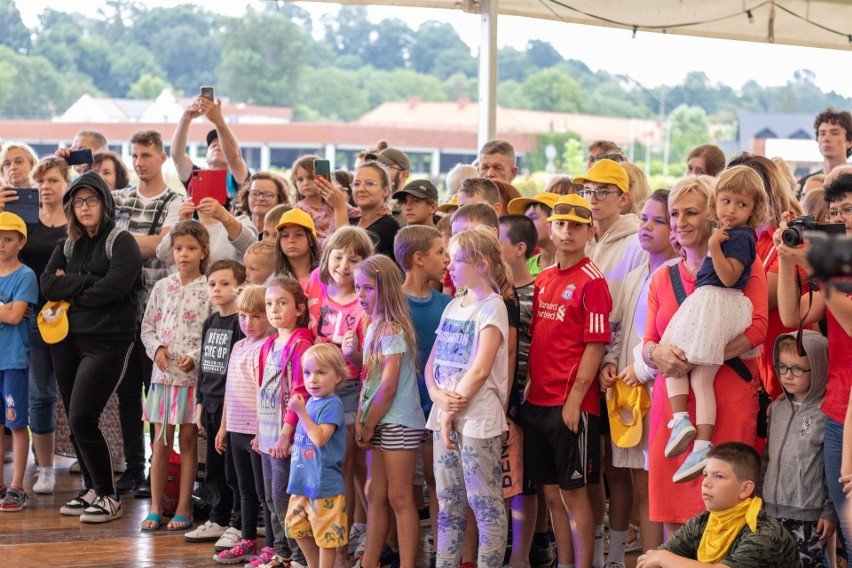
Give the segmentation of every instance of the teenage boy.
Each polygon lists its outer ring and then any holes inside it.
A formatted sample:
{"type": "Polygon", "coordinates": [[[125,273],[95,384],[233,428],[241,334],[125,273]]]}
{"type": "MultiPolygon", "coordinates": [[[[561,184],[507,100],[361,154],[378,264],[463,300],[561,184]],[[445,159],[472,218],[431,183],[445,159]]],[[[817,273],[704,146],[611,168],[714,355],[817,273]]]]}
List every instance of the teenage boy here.
{"type": "Polygon", "coordinates": [[[637,568],[684,568],[714,566],[734,566],[740,568],[794,568],[800,566],[794,541],[780,523],[763,510],[761,498],[753,496],[760,474],[760,457],[751,446],[738,442],[727,442],[714,447],[709,453],[702,486],[702,496],[707,510],[686,522],[660,549],[648,551],[638,559],[637,568]]]}
{"type": "Polygon", "coordinates": [[[837,521],[837,516],[827,492],[825,480],[823,442],[825,430],[825,416],[820,409],[824,398],[828,363],[827,354],[827,339],[816,331],[802,330],[802,344],[805,354],[800,356],[797,349],[796,335],[792,333],[780,335],[776,340],[774,350],[774,363],[784,392],[770,405],[767,444],[764,453],[765,472],[762,495],[765,502],[767,514],[777,519],[795,539],[802,567],[822,565],[826,540],[833,534],[837,521]]]}
{"type": "Polygon", "coordinates": [[[824,160],[823,168],[805,176],[799,182],[799,194],[803,193],[803,188],[812,176],[821,174],[828,175],[834,168],[846,164],[849,157],[852,153],[852,114],[847,111],[840,111],[830,107],[817,114],[814,121],[814,132],[819,151],[824,160]]]}
{"type": "Polygon", "coordinates": [[[613,305],[604,275],[585,254],[585,247],[595,236],[590,203],[578,195],[564,195],[557,201],[549,218],[551,237],[556,249],[556,264],[541,272],[535,282],[529,360],[548,363],[530,366],[526,402],[522,405],[520,416],[525,425],[524,463],[530,464],[530,480],[542,485],[556,537],[559,566],[571,563],[572,532],[571,515],[575,528],[574,548],[576,567],[591,568],[594,543],[594,520],[586,484],[598,481],[600,452],[599,435],[600,394],[596,384],[598,369],[610,337],[608,317],[613,305]]]}
{"type": "Polygon", "coordinates": [[[521,214],[526,216],[533,222],[537,232],[537,240],[536,245],[539,249],[539,254],[533,254],[533,250],[529,251],[531,255],[527,262],[529,272],[534,278],[544,269],[554,264],[555,248],[550,238],[549,225],[547,219],[550,215],[554,204],[558,201],[560,195],[548,192],[542,192],[531,198],[516,198],[511,200],[508,205],[508,214],[521,214]]]}
{"type": "Polygon", "coordinates": [[[392,197],[396,200],[403,217],[408,225],[421,225],[429,227],[435,227],[434,216],[438,208],[438,190],[429,180],[412,180],[402,189],[394,193],[392,197]]]}
{"type": "MultiPolygon", "coordinates": [[[[417,371],[417,381],[422,410],[427,418],[433,406],[425,383],[424,370],[436,338],[435,331],[438,327],[445,308],[453,298],[431,288],[431,282],[441,280],[449,261],[441,233],[433,227],[410,225],[399,230],[394,241],[394,254],[397,262],[405,271],[405,279],[402,288],[408,303],[417,338],[419,363],[417,371]]],[[[429,511],[433,534],[436,534],[438,506],[433,465],[432,438],[426,437],[422,446],[423,481],[429,490],[429,511]]],[[[422,483],[416,487],[416,491],[421,491],[422,483]]],[[[435,551],[429,552],[434,559],[435,551]]]]}
{"type": "MultiPolygon", "coordinates": [[[[19,216],[5,211],[0,213],[0,325],[0,384],[0,408],[5,418],[5,427],[10,429],[12,434],[13,474],[9,489],[5,487],[2,471],[0,476],[0,512],[16,512],[26,507],[28,498],[23,485],[23,480],[27,462],[29,438],[28,431],[28,386],[30,321],[26,316],[27,310],[38,302],[38,286],[35,273],[19,261],[19,254],[26,242],[27,232],[26,224],[19,216]]],[[[5,436],[0,436],[0,455],[5,452],[5,436]]]]}
{"type": "Polygon", "coordinates": [[[490,179],[484,178],[469,178],[464,181],[457,193],[459,207],[473,203],[484,203],[490,205],[495,211],[499,218],[504,213],[499,188],[490,179]]]}
{"type": "Polygon", "coordinates": [[[207,269],[208,297],[215,310],[203,323],[202,332],[203,344],[196,398],[196,422],[200,431],[207,433],[205,472],[205,482],[214,497],[209,519],[203,524],[184,534],[185,542],[215,542],[223,536],[231,523],[234,496],[239,494],[231,452],[219,453],[215,447],[215,438],[221,424],[224,407],[225,384],[231,350],[234,344],[244,337],[239,321],[235,303],[239,288],[246,280],[246,269],[234,259],[216,261],[207,269]]]}

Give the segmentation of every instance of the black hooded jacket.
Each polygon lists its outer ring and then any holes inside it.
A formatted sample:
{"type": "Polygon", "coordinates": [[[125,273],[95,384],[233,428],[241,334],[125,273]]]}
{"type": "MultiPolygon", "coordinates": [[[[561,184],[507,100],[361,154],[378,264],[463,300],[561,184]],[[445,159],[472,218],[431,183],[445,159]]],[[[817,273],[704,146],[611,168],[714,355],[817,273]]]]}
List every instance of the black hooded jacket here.
{"type": "Polygon", "coordinates": [[[115,226],[115,204],[111,193],[99,174],[89,170],[75,180],[63,197],[63,205],[67,208],[71,207],[70,201],[78,190],[87,188],[95,192],[102,201],[104,213],[101,225],[95,237],[84,235],[75,242],[70,259],[66,260],[64,249],[66,238],[59,241],[40,280],[43,294],[49,301],[69,301],[69,336],[77,335],[89,338],[119,341],[132,341],[136,336],[138,290],[141,282],[142,256],[136,241],[130,233],[123,231],[116,237],[112,247],[111,260],[107,256],[106,243],[109,233],[115,226]],[[65,275],[56,275],[56,270],[63,270],[65,275]]]}

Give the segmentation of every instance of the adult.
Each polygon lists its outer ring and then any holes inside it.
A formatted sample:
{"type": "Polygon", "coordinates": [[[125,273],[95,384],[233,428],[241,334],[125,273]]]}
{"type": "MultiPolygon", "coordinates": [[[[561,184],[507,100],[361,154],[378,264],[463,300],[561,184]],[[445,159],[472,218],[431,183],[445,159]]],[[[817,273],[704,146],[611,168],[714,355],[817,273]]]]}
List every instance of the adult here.
{"type": "Polygon", "coordinates": [[[121,159],[119,155],[113,152],[106,151],[95,155],[91,169],[98,173],[104,180],[111,191],[119,190],[127,188],[130,184],[128,171],[121,159]]]}
{"type": "Polygon", "coordinates": [[[508,210],[508,204],[514,199],[522,197],[521,193],[514,186],[509,183],[499,179],[493,179],[492,182],[497,186],[500,197],[499,206],[500,204],[500,210],[504,215],[508,210]]]}
{"type": "Polygon", "coordinates": [[[269,172],[257,172],[250,177],[247,184],[237,195],[238,209],[250,217],[258,234],[263,233],[265,216],[271,208],[281,204],[290,205],[290,189],[286,180],[279,175],[269,172]]]}
{"type": "Polygon", "coordinates": [[[588,145],[587,150],[587,157],[586,170],[590,169],[596,162],[602,159],[610,159],[614,161],[621,162],[625,161],[625,157],[623,152],[619,146],[613,142],[608,140],[595,140],[588,145]]]}
{"type": "Polygon", "coordinates": [[[400,230],[400,225],[389,212],[386,204],[390,191],[390,178],[387,170],[375,161],[364,163],[355,170],[352,185],[355,203],[360,209],[361,217],[351,218],[350,223],[366,230],[374,242],[376,252],[393,258],[393,244],[396,233],[400,230]]]}
{"type": "Polygon", "coordinates": [[[57,244],[41,278],[42,292],[49,301],[67,301],[68,332],[66,337],[49,348],[71,431],[71,440],[83,475],[84,489],[61,509],[62,514],[79,515],[82,522],[106,522],[122,517],[121,503],[113,479],[113,470],[108,445],[98,425],[98,420],[110,396],[120,382],[131,351],[137,325],[137,289],[142,268],[142,255],[133,237],[125,232],[115,232],[114,204],[112,195],[100,176],[94,172],[86,172],[75,181],[63,197],[68,225],[68,237],[57,244]]]}
{"type": "Polygon", "coordinates": [[[465,180],[479,176],[478,169],[472,165],[466,164],[456,164],[447,174],[445,182],[447,193],[447,198],[455,196],[465,180]]]}
{"type": "MultiPolygon", "coordinates": [[[[100,132],[96,130],[81,130],[76,133],[73,139],[70,147],[61,147],[55,152],[55,156],[65,159],[69,157],[71,151],[86,149],[91,150],[94,156],[107,151],[108,145],[106,137],[100,132]]],[[[78,174],[83,174],[93,166],[85,164],[79,164],[74,167],[78,174]]]]}
{"type": "Polygon", "coordinates": [[[499,179],[508,183],[511,183],[518,173],[518,168],[516,164],[516,156],[514,148],[510,143],[502,140],[492,140],[483,145],[479,153],[479,159],[478,168],[480,177],[491,179],[499,179]]]}
{"type": "Polygon", "coordinates": [[[15,142],[10,142],[5,145],[0,153],[0,172],[2,172],[3,187],[0,189],[5,190],[13,188],[32,188],[32,171],[35,167],[38,159],[32,148],[27,144],[15,142]]]}
{"type": "Polygon", "coordinates": [[[410,176],[410,159],[406,153],[396,148],[388,147],[376,153],[369,153],[365,155],[365,161],[377,161],[383,165],[389,173],[391,190],[393,192],[401,190],[406,184],[410,176]]]}
{"type": "Polygon", "coordinates": [[[822,111],[815,117],[814,126],[815,138],[818,144],[819,151],[823,158],[823,168],[802,177],[799,181],[799,193],[801,194],[809,178],[817,174],[827,175],[835,168],[845,164],[852,153],[852,114],[848,111],[842,111],[829,107],[822,111]]]}
{"type": "MultiPolygon", "coordinates": [[[[672,230],[684,256],[678,263],[675,282],[670,270],[658,270],[651,281],[648,293],[646,325],[642,355],[644,363],[658,371],[652,402],[649,445],[649,514],[651,520],[665,523],[669,537],[687,520],[704,510],[698,478],[689,483],[674,484],[671,478],[686,457],[670,459],[664,456],[664,448],[669,437],[667,425],[673,417],[665,382],[661,376],[684,376],[693,367],[676,347],[659,343],[662,334],[679,305],[675,289],[679,278],[686,296],[694,292],[696,275],[707,256],[712,225],[707,215],[713,190],[713,180],[704,176],[686,178],[675,184],[667,198],[672,230]]],[[[747,380],[729,365],[723,365],[713,381],[717,405],[717,418],[712,440],[713,445],[728,441],[738,441],[754,446],[756,441],[757,402],[755,381],[747,380]]],[[[743,292],[753,304],[752,324],[745,332],[728,343],[725,349],[725,360],[731,360],[762,343],[765,337],[767,325],[767,285],[762,263],[758,257],[751,267],[751,274],[743,292]]],[[[755,359],[742,361],[751,376],[756,377],[758,369],[755,359]]],[[[695,400],[690,392],[687,410],[694,416],[695,400]]]]}
{"type": "Polygon", "coordinates": [[[352,191],[351,184],[353,180],[353,175],[349,172],[345,170],[335,170],[332,175],[332,184],[338,189],[344,191],[347,195],[347,200],[350,206],[354,207],[354,201],[352,197],[352,191]]]}
{"type": "Polygon", "coordinates": [[[582,184],[575,184],[570,176],[564,175],[555,176],[550,179],[545,188],[545,192],[560,195],[564,195],[575,194],[582,190],[582,184]]]}
{"type": "Polygon", "coordinates": [[[693,149],[687,157],[687,175],[708,175],[715,178],[725,167],[725,157],[723,151],[717,146],[708,144],[699,146],[693,149]]]}
{"type": "Polygon", "coordinates": [[[213,170],[228,170],[227,187],[228,195],[233,199],[242,185],[248,180],[250,173],[248,167],[243,158],[237,139],[228,127],[222,112],[222,100],[217,98],[215,102],[199,95],[184,111],[174,132],[171,145],[171,157],[181,181],[187,188],[193,172],[200,169],[194,164],[186,152],[189,124],[196,118],[204,116],[216,127],[207,133],[206,140],[207,144],[206,161],[207,168],[213,170]]]}

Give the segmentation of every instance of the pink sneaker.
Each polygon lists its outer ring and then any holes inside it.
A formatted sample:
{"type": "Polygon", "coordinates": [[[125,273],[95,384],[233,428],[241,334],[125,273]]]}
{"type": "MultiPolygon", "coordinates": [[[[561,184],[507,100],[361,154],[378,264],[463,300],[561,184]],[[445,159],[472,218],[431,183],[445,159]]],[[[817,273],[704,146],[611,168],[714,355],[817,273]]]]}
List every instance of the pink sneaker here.
{"type": "Polygon", "coordinates": [[[256,540],[243,539],[236,544],[233,548],[221,552],[214,555],[213,558],[217,563],[224,564],[236,564],[249,562],[257,552],[257,547],[256,540]]]}
{"type": "Polygon", "coordinates": [[[250,566],[255,567],[264,566],[271,561],[275,554],[274,548],[266,546],[267,547],[263,547],[258,555],[253,557],[250,562],[245,566],[250,566]]]}

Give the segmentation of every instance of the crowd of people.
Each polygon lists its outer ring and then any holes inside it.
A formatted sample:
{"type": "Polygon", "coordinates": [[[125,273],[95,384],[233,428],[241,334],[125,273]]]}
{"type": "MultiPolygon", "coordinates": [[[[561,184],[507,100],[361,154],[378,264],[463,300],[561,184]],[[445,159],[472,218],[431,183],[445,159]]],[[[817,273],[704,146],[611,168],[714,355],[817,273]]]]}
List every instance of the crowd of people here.
{"type": "Polygon", "coordinates": [[[695,147],[687,159],[688,176],[653,191],[644,173],[611,141],[590,143],[586,172],[553,178],[544,192],[525,197],[511,184],[518,172],[513,146],[497,139],[484,144],[474,165],[458,165],[447,177],[445,199],[430,180],[412,178],[409,156],[383,142],[362,152],[353,171],[318,173],[318,156],[299,157],[285,176],[249,170],[216,102],[200,97],[185,110],[167,155],[158,131],[138,131],[129,142],[137,185],[98,131],[80,131],[71,146],[39,160],[26,144],[6,141],[0,153],[0,402],[12,440],[12,479],[0,478],[0,512],[21,511],[35,495],[55,492],[54,451],[60,444],[56,415],[67,424],[83,487],[58,511],[89,524],[121,519],[123,494],[151,495],[142,531],[182,531],[188,543],[212,543],[215,563],[273,567],[416,566],[422,527],[431,527],[430,567],[624,568],[626,551],[641,550],[641,568],[705,565],[834,567],[852,546],[852,525],[844,514],[846,494],[852,487],[852,292],[811,277],[807,248],[783,238],[790,222],[806,213],[817,223],[842,225],[852,234],[852,115],[829,108],[815,118],[815,131],[825,169],[797,183],[784,162],[744,153],[728,161],[716,146],[695,147]],[[186,154],[188,124],[201,116],[210,121],[205,169],[186,154]],[[186,188],[207,169],[222,172],[227,199],[187,197],[186,188]],[[211,508],[206,522],[194,523],[192,498],[201,454],[211,508]],[[38,214],[24,221],[21,188],[38,189],[38,214]],[[174,447],[180,454],[179,494],[165,492],[174,447]],[[92,149],[94,162],[70,167],[67,160],[76,149],[92,149]],[[161,171],[170,158],[184,187],[169,188],[161,171]],[[31,438],[38,473],[25,481],[31,438]]]}

